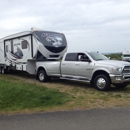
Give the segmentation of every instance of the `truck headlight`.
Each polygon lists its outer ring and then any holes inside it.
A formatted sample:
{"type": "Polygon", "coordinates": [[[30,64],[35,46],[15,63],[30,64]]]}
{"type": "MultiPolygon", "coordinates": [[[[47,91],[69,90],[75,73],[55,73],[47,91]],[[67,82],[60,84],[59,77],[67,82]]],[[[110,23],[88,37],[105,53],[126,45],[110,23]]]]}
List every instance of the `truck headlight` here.
{"type": "Polygon", "coordinates": [[[110,73],[121,73],[122,72],[122,68],[111,68],[110,71],[110,73]]]}

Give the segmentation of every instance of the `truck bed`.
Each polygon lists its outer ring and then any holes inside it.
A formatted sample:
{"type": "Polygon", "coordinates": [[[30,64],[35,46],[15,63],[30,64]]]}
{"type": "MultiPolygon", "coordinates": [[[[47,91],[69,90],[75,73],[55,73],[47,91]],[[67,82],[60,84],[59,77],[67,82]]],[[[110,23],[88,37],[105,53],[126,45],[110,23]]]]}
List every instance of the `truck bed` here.
{"type": "Polygon", "coordinates": [[[36,66],[40,66],[44,67],[48,76],[58,76],[58,78],[61,74],[60,70],[60,66],[61,62],[59,61],[43,61],[45,62],[41,61],[37,61],[39,62],[36,62],[36,66]]]}

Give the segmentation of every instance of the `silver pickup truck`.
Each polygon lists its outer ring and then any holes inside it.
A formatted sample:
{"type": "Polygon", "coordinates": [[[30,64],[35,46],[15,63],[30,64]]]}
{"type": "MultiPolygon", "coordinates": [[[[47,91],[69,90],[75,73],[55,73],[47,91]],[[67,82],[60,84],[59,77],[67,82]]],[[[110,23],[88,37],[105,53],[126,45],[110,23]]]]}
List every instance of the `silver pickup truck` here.
{"type": "Polygon", "coordinates": [[[80,81],[91,83],[97,90],[104,91],[109,90],[109,89],[112,83],[114,85],[117,87],[121,88],[125,88],[130,82],[130,63],[128,62],[113,60],[111,60],[105,56],[100,53],[96,52],[78,52],[74,53],[66,53],[62,59],[61,61],[40,61],[36,62],[36,67],[37,79],[39,79],[39,81],[44,82],[48,81],[50,78],[51,77],[58,77],[62,79],[64,79],[80,81]]]}

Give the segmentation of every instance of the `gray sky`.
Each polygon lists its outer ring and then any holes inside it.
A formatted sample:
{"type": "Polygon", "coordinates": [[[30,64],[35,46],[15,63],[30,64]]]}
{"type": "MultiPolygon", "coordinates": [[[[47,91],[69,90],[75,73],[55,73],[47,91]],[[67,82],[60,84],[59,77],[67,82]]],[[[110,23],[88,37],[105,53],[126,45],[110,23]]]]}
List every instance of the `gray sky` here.
{"type": "Polygon", "coordinates": [[[36,27],[41,28],[44,30],[61,32],[65,34],[68,44],[68,51],[91,51],[108,52],[120,52],[124,50],[130,50],[130,0],[0,0],[0,38],[12,34],[19,32],[26,31],[31,29],[31,27],[36,27]]]}

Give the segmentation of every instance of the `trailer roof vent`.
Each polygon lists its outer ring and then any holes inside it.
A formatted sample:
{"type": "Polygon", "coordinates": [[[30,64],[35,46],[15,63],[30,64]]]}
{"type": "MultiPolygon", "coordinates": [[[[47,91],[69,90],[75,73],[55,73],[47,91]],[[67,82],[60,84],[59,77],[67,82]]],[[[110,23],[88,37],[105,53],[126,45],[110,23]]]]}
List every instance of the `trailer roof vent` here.
{"type": "Polygon", "coordinates": [[[31,29],[32,33],[34,31],[44,31],[42,29],[34,27],[32,27],[31,29]]]}

